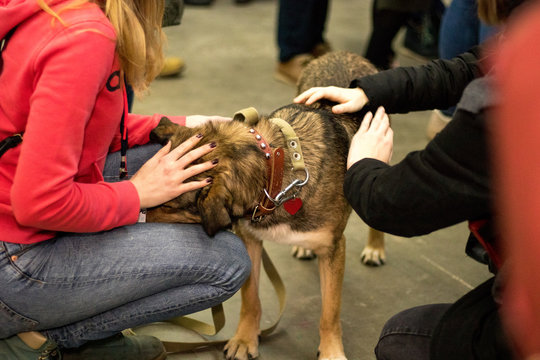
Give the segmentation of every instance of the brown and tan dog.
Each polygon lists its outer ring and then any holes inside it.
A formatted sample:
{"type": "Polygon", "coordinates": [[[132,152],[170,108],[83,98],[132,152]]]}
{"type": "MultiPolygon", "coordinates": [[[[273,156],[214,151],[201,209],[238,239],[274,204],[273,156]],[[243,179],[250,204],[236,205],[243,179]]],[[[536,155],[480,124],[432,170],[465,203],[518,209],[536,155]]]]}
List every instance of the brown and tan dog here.
{"type": "MultiPolygon", "coordinates": [[[[212,235],[222,229],[232,226],[235,232],[245,243],[252,262],[252,272],[241,291],[242,304],[239,323],[235,336],[225,345],[225,358],[245,360],[258,357],[261,310],[258,290],[263,240],[299,246],[313,251],[318,256],[322,299],[322,311],[319,330],[320,336],[319,359],[345,360],[340,319],[341,295],[345,261],[345,239],[343,235],[351,210],[344,196],[342,188],[350,139],[357,130],[360,120],[347,115],[334,115],[325,103],[314,106],[291,104],[276,110],[252,125],[239,121],[208,123],[198,128],[179,127],[164,118],[152,134],[153,141],[164,143],[171,139],[173,148],[197,133],[202,133],[206,142],[214,141],[219,145],[204,160],[219,158],[218,166],[200,176],[213,178],[213,184],[198,191],[187,193],[159,207],[148,211],[146,220],[156,222],[200,222],[208,234],[212,235]]],[[[375,72],[375,68],[359,55],[340,52],[326,55],[308,65],[299,83],[299,91],[314,86],[346,86],[355,77],[375,72]]],[[[369,234],[368,245],[383,254],[383,235],[373,229],[369,234]]]]}

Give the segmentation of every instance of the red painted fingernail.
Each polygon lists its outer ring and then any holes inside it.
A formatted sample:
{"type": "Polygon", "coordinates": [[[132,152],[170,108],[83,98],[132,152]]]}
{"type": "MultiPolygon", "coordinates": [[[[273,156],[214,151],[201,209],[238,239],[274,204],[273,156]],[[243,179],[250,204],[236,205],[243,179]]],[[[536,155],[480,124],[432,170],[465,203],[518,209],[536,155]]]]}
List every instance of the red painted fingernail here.
{"type": "Polygon", "coordinates": [[[204,134],[200,133],[196,135],[196,138],[201,138],[204,136],[202,135],[204,134]]]}
{"type": "Polygon", "coordinates": [[[217,164],[219,161],[219,159],[213,159],[212,162],[213,165],[217,164]]]}
{"type": "Polygon", "coordinates": [[[217,146],[216,142],[213,142],[209,144],[210,148],[215,148],[217,146]]]}
{"type": "Polygon", "coordinates": [[[208,183],[212,183],[213,182],[213,178],[210,177],[206,179],[207,184],[208,183]]]}

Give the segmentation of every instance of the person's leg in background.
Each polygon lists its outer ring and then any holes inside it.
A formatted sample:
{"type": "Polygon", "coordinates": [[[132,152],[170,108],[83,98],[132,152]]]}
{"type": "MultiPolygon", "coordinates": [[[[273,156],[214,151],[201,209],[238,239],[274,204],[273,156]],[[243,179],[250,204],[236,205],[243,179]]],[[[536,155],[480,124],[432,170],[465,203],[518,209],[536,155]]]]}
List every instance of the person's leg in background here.
{"type": "Polygon", "coordinates": [[[444,59],[450,59],[466,51],[479,42],[479,25],[480,21],[477,14],[477,6],[475,0],[453,0],[444,13],[441,24],[439,42],[439,49],[440,57],[444,59]]]}
{"type": "MultiPolygon", "coordinates": [[[[175,26],[180,25],[184,10],[184,0],[165,0],[165,4],[163,20],[162,25],[164,27],[175,26]]],[[[159,75],[160,77],[164,77],[177,76],[181,74],[185,67],[185,62],[181,57],[175,56],[165,56],[164,63],[162,69],[159,75]]]]}
{"type": "Polygon", "coordinates": [[[407,55],[414,55],[415,58],[422,57],[418,53],[425,53],[431,51],[427,48],[432,45],[429,41],[433,31],[433,26],[436,22],[437,14],[444,5],[438,0],[374,0],[372,3],[372,12],[371,16],[372,24],[372,31],[366,48],[365,57],[370,61],[378,68],[382,70],[398,66],[393,48],[393,42],[401,28],[405,26],[410,27],[415,18],[420,19],[419,23],[413,28],[408,28],[406,34],[404,45],[399,47],[400,51],[407,55]]]}
{"type": "Polygon", "coordinates": [[[299,77],[301,71],[306,64],[315,57],[323,54],[330,49],[324,38],[324,33],[328,12],[329,0],[280,0],[279,4],[277,24],[277,41],[279,54],[278,57],[279,60],[275,74],[276,79],[294,85],[299,77]]]}
{"type": "Polygon", "coordinates": [[[372,30],[365,54],[365,57],[379,69],[383,70],[391,68],[395,57],[395,53],[392,48],[392,43],[399,30],[406,24],[407,20],[410,16],[409,12],[396,10],[387,8],[380,8],[378,0],[374,0],[372,4],[372,30]]]}
{"type": "Polygon", "coordinates": [[[413,13],[407,22],[403,44],[403,46],[399,49],[403,51],[403,54],[414,58],[422,62],[426,62],[432,59],[439,58],[439,51],[438,47],[439,41],[439,34],[442,17],[445,10],[445,5],[439,0],[432,0],[426,3],[426,8],[421,11],[413,13]]]}
{"type": "MultiPolygon", "coordinates": [[[[498,32],[498,28],[484,24],[478,17],[476,0],[452,0],[445,12],[442,19],[439,35],[439,50],[440,58],[445,59],[451,59],[465,52],[474,46],[482,43],[498,32]]],[[[446,109],[442,109],[433,111],[426,132],[427,137],[431,139],[446,126],[446,124],[450,121],[455,110],[455,106],[446,109]]]]}

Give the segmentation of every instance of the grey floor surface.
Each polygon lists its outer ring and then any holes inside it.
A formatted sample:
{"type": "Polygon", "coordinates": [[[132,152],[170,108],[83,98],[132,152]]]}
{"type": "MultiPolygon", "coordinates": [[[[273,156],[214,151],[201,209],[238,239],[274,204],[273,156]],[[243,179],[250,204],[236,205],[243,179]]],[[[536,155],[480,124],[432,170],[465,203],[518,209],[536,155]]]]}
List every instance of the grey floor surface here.
{"type": "MultiPolygon", "coordinates": [[[[234,111],[253,105],[263,114],[291,102],[295,92],[294,88],[273,79],[277,56],[276,37],[277,0],[254,0],[249,4],[240,7],[231,0],[215,0],[214,6],[206,7],[187,6],[181,26],[166,28],[169,41],[167,54],[181,56],[186,62],[186,70],[181,77],[157,79],[152,85],[149,96],[135,102],[134,112],[149,114],[156,112],[174,115],[196,114],[233,116],[234,111]]],[[[384,322],[398,311],[421,304],[453,301],[490,276],[486,269],[465,256],[464,247],[468,231],[464,223],[420,237],[404,238],[386,235],[387,263],[380,268],[368,267],[361,264],[360,255],[366,239],[367,227],[354,213],[346,229],[347,245],[347,260],[343,292],[342,319],[344,345],[348,359],[374,359],[373,350],[384,322]]],[[[318,327],[320,298],[317,261],[300,261],[291,257],[287,246],[269,243],[265,245],[284,280],[287,291],[287,304],[285,312],[275,332],[262,340],[260,347],[260,360],[296,360],[315,359],[319,340],[318,327]]],[[[369,33],[371,0],[332,0],[327,26],[326,37],[335,50],[347,50],[363,53],[369,33]]],[[[419,112],[392,117],[395,137],[393,162],[397,162],[409,152],[423,148],[426,144],[425,129],[430,112],[419,112]]],[[[278,309],[277,299],[267,279],[263,277],[261,292],[264,313],[262,323],[263,327],[275,320],[278,309]]],[[[216,338],[223,339],[232,336],[237,323],[240,296],[236,295],[225,304],[227,324],[216,338]]],[[[168,359],[223,359],[221,347],[211,347],[195,351],[170,355],[168,359]]],[[[176,330],[161,334],[163,338],[190,341],[198,338],[192,334],[176,330]]],[[[415,60],[400,56],[399,60],[402,65],[417,64],[415,60]]],[[[208,319],[208,311],[194,315],[201,319],[208,319]]]]}

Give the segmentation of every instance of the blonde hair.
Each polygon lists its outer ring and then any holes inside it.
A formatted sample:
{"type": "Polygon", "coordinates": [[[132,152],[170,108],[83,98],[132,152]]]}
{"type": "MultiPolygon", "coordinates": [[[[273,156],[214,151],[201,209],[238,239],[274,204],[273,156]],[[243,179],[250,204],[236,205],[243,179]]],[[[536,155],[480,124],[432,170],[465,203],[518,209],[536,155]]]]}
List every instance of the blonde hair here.
{"type": "Polygon", "coordinates": [[[116,31],[117,39],[116,47],[120,62],[121,70],[127,81],[133,88],[134,92],[140,96],[147,90],[150,84],[160,72],[163,65],[163,48],[165,41],[165,36],[161,28],[164,8],[164,0],[74,0],[57,12],[53,11],[44,0],[36,0],[42,9],[65,26],[69,26],[62,20],[60,15],[62,11],[79,7],[88,2],[96,3],[104,12],[116,31]]]}
{"type": "Polygon", "coordinates": [[[478,0],[478,14],[480,19],[489,25],[498,25],[507,21],[510,15],[515,8],[525,2],[527,0],[478,0]]]}

